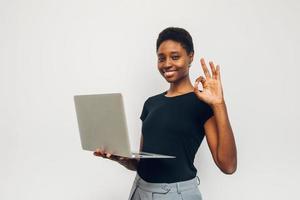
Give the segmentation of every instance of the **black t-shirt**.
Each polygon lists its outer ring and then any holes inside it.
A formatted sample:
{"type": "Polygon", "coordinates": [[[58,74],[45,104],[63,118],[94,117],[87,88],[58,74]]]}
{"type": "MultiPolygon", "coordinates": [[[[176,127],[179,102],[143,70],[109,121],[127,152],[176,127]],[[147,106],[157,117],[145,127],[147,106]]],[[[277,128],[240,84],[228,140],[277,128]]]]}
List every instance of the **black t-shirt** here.
{"type": "Polygon", "coordinates": [[[177,156],[174,158],[170,158],[140,159],[137,171],[140,177],[149,182],[156,183],[170,183],[192,179],[196,176],[197,170],[193,164],[196,153],[205,135],[204,130],[204,122],[214,114],[210,106],[204,102],[198,99],[194,92],[190,92],[182,95],[171,97],[165,97],[166,92],[150,97],[145,101],[140,118],[142,121],[143,146],[142,151],[146,152],[177,156]]]}

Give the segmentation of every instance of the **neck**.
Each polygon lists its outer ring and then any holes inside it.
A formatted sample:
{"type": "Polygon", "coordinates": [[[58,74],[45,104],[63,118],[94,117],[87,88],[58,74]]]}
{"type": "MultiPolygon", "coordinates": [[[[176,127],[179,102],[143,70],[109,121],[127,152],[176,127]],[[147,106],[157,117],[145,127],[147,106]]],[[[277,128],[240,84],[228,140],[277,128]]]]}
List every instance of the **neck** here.
{"type": "Polygon", "coordinates": [[[171,92],[171,94],[180,93],[185,93],[190,92],[194,90],[194,88],[189,78],[189,75],[186,76],[186,77],[182,79],[177,82],[174,82],[170,84],[170,87],[168,91],[169,95],[171,92]]]}

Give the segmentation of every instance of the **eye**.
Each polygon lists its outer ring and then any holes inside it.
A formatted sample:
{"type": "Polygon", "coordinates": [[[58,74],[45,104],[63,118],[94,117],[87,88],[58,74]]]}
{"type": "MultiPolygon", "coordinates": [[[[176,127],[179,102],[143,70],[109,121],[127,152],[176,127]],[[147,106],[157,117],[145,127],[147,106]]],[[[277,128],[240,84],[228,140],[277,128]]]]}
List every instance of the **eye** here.
{"type": "Polygon", "coordinates": [[[158,61],[160,62],[164,61],[165,58],[163,57],[158,57],[158,61]]]}
{"type": "Polygon", "coordinates": [[[179,58],[179,56],[177,55],[173,56],[172,57],[173,60],[178,60],[179,58]]]}

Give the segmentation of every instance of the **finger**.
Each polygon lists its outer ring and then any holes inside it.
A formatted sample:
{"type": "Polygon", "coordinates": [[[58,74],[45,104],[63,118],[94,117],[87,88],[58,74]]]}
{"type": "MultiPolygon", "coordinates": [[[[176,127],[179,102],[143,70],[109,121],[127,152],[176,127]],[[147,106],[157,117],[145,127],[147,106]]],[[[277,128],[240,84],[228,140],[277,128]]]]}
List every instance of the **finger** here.
{"type": "Polygon", "coordinates": [[[105,155],[105,150],[104,149],[100,149],[100,154],[105,155]]]}
{"type": "Polygon", "coordinates": [[[95,151],[95,152],[100,153],[100,149],[98,147],[95,151]]]}
{"type": "Polygon", "coordinates": [[[99,148],[97,148],[94,153],[94,155],[99,156],[103,155],[101,153],[101,149],[99,148]]]}
{"type": "Polygon", "coordinates": [[[104,158],[109,158],[108,155],[109,153],[108,152],[104,152],[103,155],[104,158]]]}
{"type": "Polygon", "coordinates": [[[203,93],[200,91],[199,90],[198,86],[200,81],[203,86],[203,83],[204,85],[203,80],[205,80],[205,78],[201,76],[200,77],[196,79],[196,81],[194,85],[194,93],[201,99],[203,99],[203,93]]]}
{"type": "Polygon", "coordinates": [[[194,90],[198,91],[199,90],[198,86],[200,81],[197,79],[196,80],[194,86],[194,90]]]}
{"type": "Polygon", "coordinates": [[[201,58],[200,60],[202,68],[206,78],[207,79],[211,78],[211,75],[206,65],[204,58],[201,58]]]}
{"type": "Polygon", "coordinates": [[[216,78],[217,80],[221,80],[220,70],[220,66],[218,64],[216,67],[216,78]]]}
{"type": "Polygon", "coordinates": [[[206,86],[206,80],[202,75],[200,78],[200,81],[204,89],[206,86]]]}
{"type": "Polygon", "coordinates": [[[105,149],[101,148],[99,149],[100,151],[101,157],[106,158],[107,158],[107,151],[106,153],[105,149]]]}
{"type": "Polygon", "coordinates": [[[115,155],[112,153],[106,152],[106,158],[107,158],[111,160],[118,161],[120,157],[120,156],[115,155]]]}
{"type": "Polygon", "coordinates": [[[201,81],[197,80],[196,80],[194,84],[194,92],[196,95],[200,93],[199,88],[199,82],[201,81]]]}
{"type": "Polygon", "coordinates": [[[216,79],[217,74],[216,73],[216,69],[214,64],[211,60],[209,63],[211,70],[212,74],[212,78],[215,79],[216,79]]]}
{"type": "Polygon", "coordinates": [[[103,153],[102,155],[101,153],[96,151],[97,152],[92,153],[96,156],[103,157],[103,153]]]}
{"type": "Polygon", "coordinates": [[[202,76],[198,77],[195,81],[194,88],[195,89],[199,90],[199,84],[201,81],[200,82],[201,77],[202,76]]]}
{"type": "MultiPolygon", "coordinates": [[[[197,78],[196,81],[197,82],[199,83],[200,81],[204,89],[206,86],[206,79],[202,76],[201,76],[197,78]]],[[[198,87],[198,84],[197,85],[198,87]]]]}

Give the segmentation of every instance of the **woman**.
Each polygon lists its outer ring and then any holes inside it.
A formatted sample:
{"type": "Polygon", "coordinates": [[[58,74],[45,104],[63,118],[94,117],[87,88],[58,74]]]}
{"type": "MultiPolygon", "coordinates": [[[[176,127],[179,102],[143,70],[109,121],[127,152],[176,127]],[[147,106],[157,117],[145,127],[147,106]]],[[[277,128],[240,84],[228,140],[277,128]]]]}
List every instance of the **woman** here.
{"type": "Polygon", "coordinates": [[[137,171],[136,177],[130,193],[129,199],[182,199],[186,200],[203,199],[198,187],[200,180],[196,174],[197,170],[193,164],[195,155],[205,135],[213,158],[215,163],[222,172],[226,174],[231,174],[235,172],[237,167],[237,155],[233,132],[231,128],[224,99],[220,76],[220,67],[209,61],[210,72],[203,58],[200,61],[205,77],[199,76],[193,85],[190,80],[189,75],[189,71],[194,55],[194,51],[192,38],[188,32],[182,28],[170,27],[162,31],[159,35],[156,45],[158,60],[158,69],[161,74],[170,85],[169,90],[148,98],[145,102],[143,108],[140,118],[143,122],[142,127],[142,134],[140,146],[140,151],[156,153],[176,156],[176,159],[132,159],[116,156],[109,153],[102,149],[97,149],[94,155],[110,159],[118,162],[123,165],[128,169],[137,171]],[[204,89],[201,92],[198,88],[200,82],[204,89]]]}

